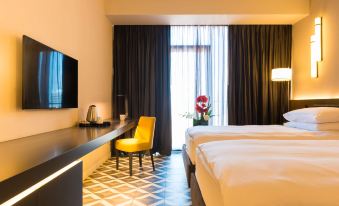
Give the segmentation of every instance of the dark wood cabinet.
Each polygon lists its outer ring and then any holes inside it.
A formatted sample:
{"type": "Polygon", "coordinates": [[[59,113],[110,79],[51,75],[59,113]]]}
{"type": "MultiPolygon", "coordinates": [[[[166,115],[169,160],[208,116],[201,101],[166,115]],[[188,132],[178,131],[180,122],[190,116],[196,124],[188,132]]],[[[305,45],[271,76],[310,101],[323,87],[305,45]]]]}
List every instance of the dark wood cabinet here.
{"type": "Polygon", "coordinates": [[[82,162],[81,162],[71,168],[45,185],[28,196],[16,204],[16,206],[77,206],[82,206],[82,162]]]}

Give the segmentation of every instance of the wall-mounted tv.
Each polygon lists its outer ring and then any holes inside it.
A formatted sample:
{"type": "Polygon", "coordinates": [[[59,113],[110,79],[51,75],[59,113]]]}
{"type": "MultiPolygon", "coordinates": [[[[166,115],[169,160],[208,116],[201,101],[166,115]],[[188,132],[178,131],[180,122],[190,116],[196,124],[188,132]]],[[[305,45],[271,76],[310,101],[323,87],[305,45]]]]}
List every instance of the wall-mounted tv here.
{"type": "Polygon", "coordinates": [[[22,83],[22,109],[49,109],[72,108],[78,108],[78,61],[75,59],[47,46],[25,35],[23,37],[23,54],[22,83]]]}

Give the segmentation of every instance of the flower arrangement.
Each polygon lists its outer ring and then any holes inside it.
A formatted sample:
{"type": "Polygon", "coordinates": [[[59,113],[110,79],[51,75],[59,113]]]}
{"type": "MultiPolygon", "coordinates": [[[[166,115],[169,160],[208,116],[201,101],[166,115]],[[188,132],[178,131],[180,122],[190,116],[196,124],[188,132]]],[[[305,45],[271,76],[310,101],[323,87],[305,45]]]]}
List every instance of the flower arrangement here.
{"type": "Polygon", "coordinates": [[[212,117],[212,113],[211,104],[207,101],[209,100],[207,96],[203,95],[196,97],[196,102],[195,109],[198,115],[197,117],[198,117],[197,119],[193,119],[193,124],[194,126],[199,125],[208,125],[208,120],[212,117]]]}
{"type": "Polygon", "coordinates": [[[195,107],[196,115],[194,114],[187,113],[184,115],[183,116],[187,118],[193,119],[193,126],[202,125],[208,125],[208,122],[211,117],[213,117],[212,112],[211,105],[207,96],[203,95],[197,97],[195,103],[196,101],[195,107]]]}

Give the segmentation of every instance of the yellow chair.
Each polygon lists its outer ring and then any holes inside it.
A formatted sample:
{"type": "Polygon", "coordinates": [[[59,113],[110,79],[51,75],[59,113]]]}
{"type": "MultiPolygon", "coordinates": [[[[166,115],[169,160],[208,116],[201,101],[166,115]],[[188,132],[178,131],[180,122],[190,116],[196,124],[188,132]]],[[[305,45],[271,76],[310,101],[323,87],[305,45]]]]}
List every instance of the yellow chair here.
{"type": "Polygon", "coordinates": [[[139,154],[139,166],[142,167],[142,152],[145,151],[149,151],[151,158],[152,163],[153,171],[155,171],[153,156],[151,152],[151,150],[153,147],[153,143],[155,126],[156,118],[154,117],[150,117],[142,116],[140,118],[133,138],[120,139],[116,141],[115,145],[116,151],[116,168],[118,171],[119,167],[119,151],[127,152],[129,156],[129,168],[130,176],[132,176],[132,157],[133,153],[138,152],[139,154]]]}

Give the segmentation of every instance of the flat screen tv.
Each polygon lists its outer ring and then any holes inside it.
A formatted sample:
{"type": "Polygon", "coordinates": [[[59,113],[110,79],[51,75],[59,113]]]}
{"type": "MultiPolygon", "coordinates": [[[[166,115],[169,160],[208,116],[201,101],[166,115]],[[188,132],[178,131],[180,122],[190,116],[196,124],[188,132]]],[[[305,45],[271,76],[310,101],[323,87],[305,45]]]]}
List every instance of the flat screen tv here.
{"type": "Polygon", "coordinates": [[[23,36],[23,55],[22,96],[22,109],[49,109],[72,108],[78,108],[78,61],[75,59],[43,44],[27,36],[23,36]]]}

